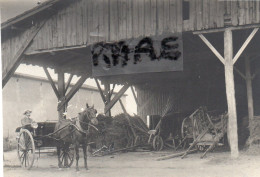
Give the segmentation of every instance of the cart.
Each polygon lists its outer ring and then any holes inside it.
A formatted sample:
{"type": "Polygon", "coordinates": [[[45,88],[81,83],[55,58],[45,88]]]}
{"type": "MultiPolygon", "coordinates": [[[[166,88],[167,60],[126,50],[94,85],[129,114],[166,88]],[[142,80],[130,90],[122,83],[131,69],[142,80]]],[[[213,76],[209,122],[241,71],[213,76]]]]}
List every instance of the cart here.
{"type": "MultiPolygon", "coordinates": [[[[57,147],[58,143],[63,143],[62,140],[57,139],[52,135],[61,130],[58,130],[54,132],[56,123],[58,122],[54,121],[46,122],[48,121],[44,122],[37,122],[39,123],[34,122],[34,123],[23,126],[16,129],[17,137],[17,152],[18,158],[22,167],[26,169],[29,169],[33,167],[34,161],[36,157],[36,151],[38,150],[40,157],[40,150],[49,148],[53,147],[57,147]]],[[[63,147],[65,148],[61,149],[61,153],[60,157],[62,164],[63,167],[69,167],[72,165],[74,158],[74,149],[71,147],[63,147]]]]}
{"type": "Polygon", "coordinates": [[[181,133],[182,131],[183,144],[189,144],[187,151],[183,154],[182,158],[184,158],[189,152],[192,148],[197,147],[198,150],[203,151],[204,151],[203,155],[200,157],[203,158],[206,154],[206,153],[213,149],[216,146],[220,146],[224,145],[223,138],[227,131],[227,117],[228,119],[227,113],[222,114],[217,116],[210,116],[207,111],[205,107],[200,107],[188,117],[183,120],[181,133]]]}

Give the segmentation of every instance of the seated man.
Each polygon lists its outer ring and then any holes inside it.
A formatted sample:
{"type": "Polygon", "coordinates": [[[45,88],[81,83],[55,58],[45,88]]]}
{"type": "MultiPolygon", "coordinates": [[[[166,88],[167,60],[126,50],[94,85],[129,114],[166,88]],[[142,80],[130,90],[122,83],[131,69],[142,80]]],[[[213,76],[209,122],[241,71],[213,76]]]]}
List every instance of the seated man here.
{"type": "Polygon", "coordinates": [[[26,110],[23,115],[25,115],[25,116],[21,121],[22,126],[30,124],[33,122],[34,122],[30,117],[32,111],[28,110],[26,110]]]}

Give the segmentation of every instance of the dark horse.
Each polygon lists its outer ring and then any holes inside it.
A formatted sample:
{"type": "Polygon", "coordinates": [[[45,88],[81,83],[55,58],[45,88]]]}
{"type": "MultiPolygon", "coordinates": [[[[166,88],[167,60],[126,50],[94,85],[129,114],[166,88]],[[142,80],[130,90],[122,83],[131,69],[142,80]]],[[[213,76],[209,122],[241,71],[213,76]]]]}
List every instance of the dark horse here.
{"type": "Polygon", "coordinates": [[[85,110],[79,113],[77,118],[74,118],[74,120],[61,120],[57,123],[55,127],[55,131],[57,131],[56,136],[56,138],[61,140],[57,143],[58,164],[59,168],[65,167],[69,167],[72,165],[73,161],[74,154],[70,154],[70,145],[73,145],[76,152],[76,168],[77,172],[79,170],[78,166],[79,154],[79,146],[82,145],[84,156],[84,164],[86,169],[88,169],[87,166],[87,151],[86,151],[88,140],[89,130],[91,126],[97,130],[94,125],[98,125],[98,121],[96,118],[96,114],[97,112],[95,108],[94,110],[94,106],[90,107],[89,107],[87,103],[85,110]]]}

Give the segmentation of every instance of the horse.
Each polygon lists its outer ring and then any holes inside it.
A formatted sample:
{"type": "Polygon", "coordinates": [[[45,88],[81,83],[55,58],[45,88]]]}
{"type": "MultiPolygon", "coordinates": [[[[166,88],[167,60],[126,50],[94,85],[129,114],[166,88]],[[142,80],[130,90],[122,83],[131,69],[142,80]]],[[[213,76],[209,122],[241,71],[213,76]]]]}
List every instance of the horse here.
{"type": "Polygon", "coordinates": [[[59,168],[66,167],[70,167],[72,164],[74,155],[70,153],[70,145],[73,145],[76,152],[76,170],[79,171],[78,163],[79,157],[79,146],[82,145],[84,156],[84,165],[86,169],[87,170],[88,170],[87,163],[87,154],[86,150],[88,141],[89,130],[91,126],[97,130],[99,130],[94,126],[98,124],[98,120],[96,118],[97,111],[98,110],[94,109],[94,104],[91,108],[86,103],[86,107],[82,112],[78,113],[77,117],[71,120],[67,120],[65,119],[61,120],[57,123],[55,127],[56,137],[59,141],[57,144],[57,146],[58,164],[59,168]]]}

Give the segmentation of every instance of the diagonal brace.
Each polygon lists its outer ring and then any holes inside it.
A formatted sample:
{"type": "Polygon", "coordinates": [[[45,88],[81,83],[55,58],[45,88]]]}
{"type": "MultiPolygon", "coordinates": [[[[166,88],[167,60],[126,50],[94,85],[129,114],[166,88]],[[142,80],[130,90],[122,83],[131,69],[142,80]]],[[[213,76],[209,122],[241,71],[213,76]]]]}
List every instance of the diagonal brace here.
{"type": "Polygon", "coordinates": [[[221,55],[214,47],[205,37],[203,34],[199,34],[199,36],[202,40],[209,48],[217,57],[223,64],[225,64],[225,60],[224,59],[221,55]]]}
{"type": "Polygon", "coordinates": [[[60,97],[59,93],[52,78],[51,77],[47,68],[44,66],[43,68],[46,75],[52,87],[54,92],[55,92],[56,97],[59,99],[60,97]]]}
{"type": "Polygon", "coordinates": [[[235,64],[238,59],[247,46],[254,36],[258,30],[260,28],[254,28],[254,29],[251,33],[246,40],[237,53],[233,59],[233,64],[235,64]]]}
{"type": "Polygon", "coordinates": [[[105,104],[107,103],[105,102],[107,102],[103,92],[99,83],[97,79],[95,77],[95,81],[97,85],[99,91],[102,99],[105,104]]]}
{"type": "Polygon", "coordinates": [[[69,92],[65,97],[61,98],[61,101],[58,106],[58,110],[60,110],[64,105],[70,101],[70,100],[79,89],[86,80],[88,77],[88,75],[83,75],[71,89],[69,92]]]}
{"type": "Polygon", "coordinates": [[[115,104],[121,97],[129,87],[129,84],[128,83],[124,85],[120,90],[113,98],[108,104],[107,102],[107,105],[105,107],[105,113],[107,113],[115,104]]]}

